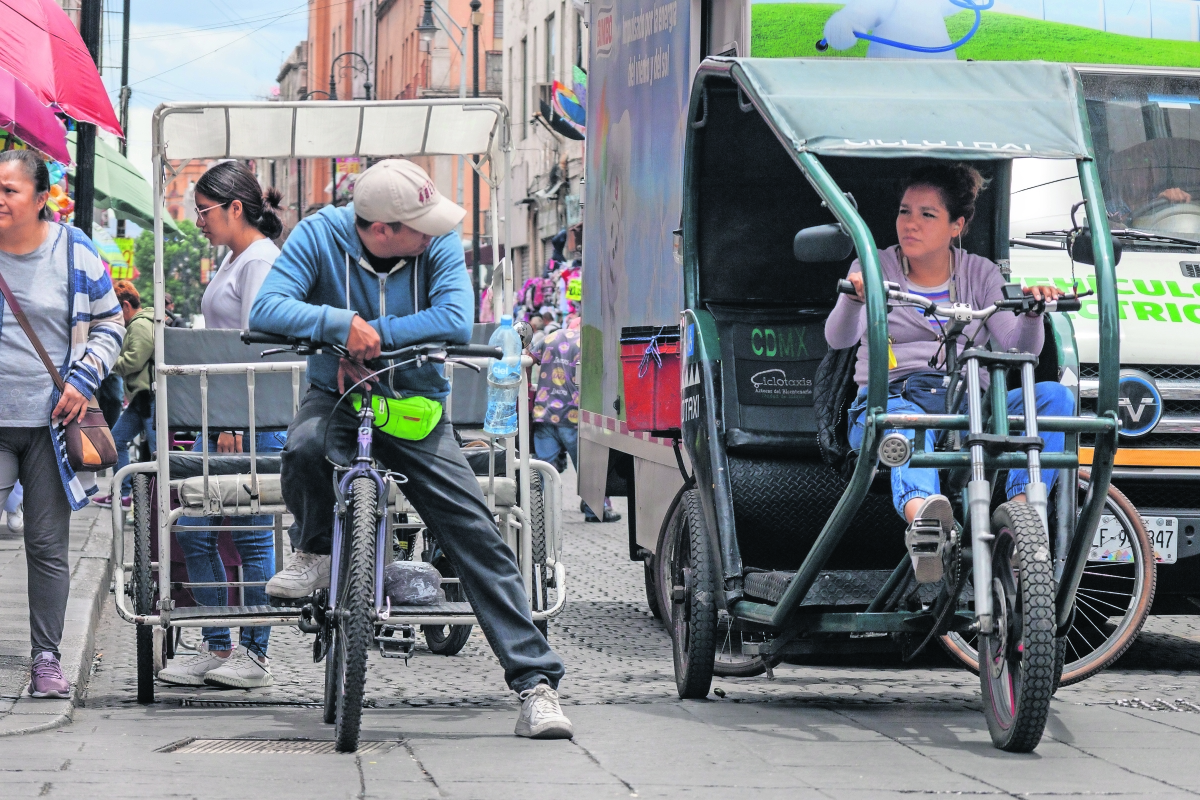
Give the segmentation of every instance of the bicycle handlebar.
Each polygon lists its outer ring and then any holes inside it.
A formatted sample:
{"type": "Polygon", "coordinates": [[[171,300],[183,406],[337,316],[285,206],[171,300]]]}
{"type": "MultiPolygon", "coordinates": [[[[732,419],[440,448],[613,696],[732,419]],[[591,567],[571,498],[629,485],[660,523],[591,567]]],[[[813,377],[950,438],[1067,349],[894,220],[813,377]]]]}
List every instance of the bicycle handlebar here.
{"type": "MultiPolygon", "coordinates": [[[[1018,312],[1035,310],[1040,313],[1049,312],[1075,312],[1080,310],[1082,298],[1092,293],[1090,291],[1082,295],[1064,295],[1053,301],[1037,302],[1028,297],[1020,300],[1001,300],[986,309],[973,309],[963,304],[951,305],[936,305],[926,297],[899,291],[899,286],[891,282],[885,282],[888,300],[907,303],[920,307],[927,315],[949,318],[969,315],[972,320],[983,320],[1002,309],[1018,312]]],[[[836,290],[842,294],[857,296],[854,286],[849,280],[839,279],[836,290]]]]}
{"type": "MultiPolygon", "coordinates": [[[[448,345],[442,343],[433,342],[419,344],[391,351],[382,351],[378,358],[383,359],[393,359],[406,355],[429,354],[441,351],[449,358],[503,358],[502,350],[482,344],[448,345]]],[[[256,331],[243,331],[241,335],[242,341],[247,344],[275,344],[287,349],[315,351],[326,348],[339,355],[345,356],[346,350],[342,345],[321,343],[310,340],[256,331]]]]}

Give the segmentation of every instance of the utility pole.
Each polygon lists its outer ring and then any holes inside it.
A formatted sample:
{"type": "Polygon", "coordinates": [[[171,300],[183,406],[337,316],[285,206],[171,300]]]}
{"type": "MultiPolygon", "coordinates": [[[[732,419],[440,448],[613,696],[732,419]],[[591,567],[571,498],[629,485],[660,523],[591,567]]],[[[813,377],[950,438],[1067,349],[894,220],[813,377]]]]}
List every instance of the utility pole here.
{"type": "MultiPolygon", "coordinates": [[[[119,98],[120,106],[120,122],[123,132],[128,130],[128,115],[131,90],[129,84],[129,53],[130,31],[130,12],[131,0],[124,0],[123,5],[121,80],[121,86],[119,98]]],[[[126,234],[125,219],[117,219],[117,238],[123,238],[126,234]]],[[[123,136],[119,141],[119,147],[121,155],[127,155],[127,139],[123,136]]]]}
{"type": "MultiPolygon", "coordinates": [[[[95,145],[96,129],[94,124],[80,122],[77,127],[75,201],[75,225],[90,237],[92,233],[93,214],[94,210],[95,145]]],[[[103,5],[102,0],[81,0],[80,34],[98,68],[100,56],[101,24],[103,5]]]]}
{"type": "MultiPolygon", "coordinates": [[[[476,168],[472,172],[472,242],[475,307],[475,321],[479,320],[479,304],[482,285],[481,248],[480,237],[480,179],[477,169],[479,161],[478,155],[472,155],[476,168]]],[[[473,60],[473,98],[479,98],[479,30],[483,20],[483,14],[480,10],[482,4],[480,0],[470,0],[471,15],[473,60]]]]}

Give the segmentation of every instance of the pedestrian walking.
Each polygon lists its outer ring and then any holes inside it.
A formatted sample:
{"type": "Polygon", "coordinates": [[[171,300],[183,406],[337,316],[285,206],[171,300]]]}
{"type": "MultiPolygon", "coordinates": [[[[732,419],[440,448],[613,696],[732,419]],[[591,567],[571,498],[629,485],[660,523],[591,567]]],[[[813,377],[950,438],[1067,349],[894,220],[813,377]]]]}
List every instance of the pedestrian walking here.
{"type": "MultiPolygon", "coordinates": [[[[118,280],[113,287],[121,309],[126,328],[125,339],[112,372],[123,378],[126,402],[126,406],[112,430],[118,460],[114,473],[130,463],[129,450],[134,440],[140,435],[148,445],[152,455],[156,450],[154,419],[153,384],[154,326],[153,309],[143,307],[139,292],[129,280],[118,280]]],[[[120,487],[110,487],[110,494],[93,499],[94,503],[105,508],[111,507],[115,497],[126,507],[130,507],[131,477],[126,476],[120,487]]]]}
{"type": "Polygon", "coordinates": [[[23,535],[28,574],[28,596],[32,667],[29,693],[35,697],[69,698],[71,686],[61,670],[59,649],[70,585],[68,542],[71,512],[83,508],[96,489],[94,474],[74,472],[67,457],[62,425],[82,419],[103,378],[108,375],[120,352],[124,331],[121,309],[104,266],[90,240],[80,230],[51,221],[46,204],[51,189],[47,165],[30,150],[0,152],[0,271],[16,305],[6,298],[0,325],[0,464],[0,500],[6,501],[18,479],[36,501],[26,510],[23,535]],[[60,395],[45,362],[56,363],[65,387],[60,395]],[[19,317],[26,318],[34,338],[25,333],[19,317]]]}
{"type": "MultiPolygon", "coordinates": [[[[265,196],[253,172],[240,162],[230,161],[214,165],[198,181],[195,188],[197,226],[213,246],[230,248],[200,302],[206,328],[246,330],[255,297],[280,251],[273,241],[283,230],[280,214],[281,193],[272,187],[265,196]]],[[[241,627],[239,648],[232,646],[229,627],[203,627],[203,641],[198,655],[173,658],[158,676],[164,682],[180,685],[211,685],[229,688],[257,688],[273,683],[267,652],[271,627],[241,627]]],[[[181,517],[176,535],[187,566],[189,582],[202,584],[226,581],[226,568],[218,549],[219,531],[204,527],[222,522],[220,518],[181,517]]],[[[271,515],[231,516],[230,526],[257,526],[257,530],[231,530],[232,540],[240,555],[245,583],[264,583],[274,575],[275,557],[271,515]]],[[[249,443],[239,430],[214,433],[208,446],[220,453],[247,452],[249,443]]],[[[229,592],[225,587],[193,586],[191,592],[200,606],[226,606],[229,592]]],[[[287,434],[259,431],[256,438],[256,453],[279,452],[287,434]]],[[[265,607],[269,602],[263,585],[244,586],[245,604],[265,607]]],[[[203,443],[198,438],[192,450],[201,451],[203,443]]]]}

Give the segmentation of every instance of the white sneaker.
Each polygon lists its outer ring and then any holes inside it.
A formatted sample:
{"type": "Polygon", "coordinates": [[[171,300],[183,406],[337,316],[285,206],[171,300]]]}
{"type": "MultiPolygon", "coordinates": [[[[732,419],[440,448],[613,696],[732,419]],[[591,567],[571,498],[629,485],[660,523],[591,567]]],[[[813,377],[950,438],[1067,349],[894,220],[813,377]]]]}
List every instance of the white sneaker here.
{"type": "Polygon", "coordinates": [[[158,674],[158,678],[166,683],[187,686],[203,686],[205,682],[205,676],[213,670],[225,664],[233,658],[233,652],[228,656],[222,658],[212,654],[208,649],[206,644],[202,644],[199,654],[184,658],[178,657],[169,660],[167,665],[158,674]]]}
{"type": "Polygon", "coordinates": [[[269,666],[269,659],[242,648],[220,666],[204,674],[204,683],[215,686],[229,688],[257,688],[271,685],[274,681],[269,666]]]}
{"type": "Polygon", "coordinates": [[[23,503],[17,507],[16,511],[7,513],[6,525],[10,531],[18,534],[23,533],[24,529],[23,512],[23,503]]]}
{"type": "Polygon", "coordinates": [[[267,594],[274,597],[293,599],[310,596],[317,589],[328,588],[330,584],[331,556],[295,551],[285,568],[270,579],[266,586],[267,594]]]}
{"type": "Polygon", "coordinates": [[[926,498],[906,532],[905,540],[914,568],[915,576],[919,584],[935,583],[943,579],[945,566],[944,557],[947,549],[951,547],[951,538],[955,531],[953,512],[949,499],[939,493],[926,498]]]}
{"type": "Polygon", "coordinates": [[[538,739],[568,739],[573,737],[573,726],[561,710],[557,692],[545,683],[539,683],[535,688],[519,693],[523,705],[514,731],[517,736],[538,739]]]}

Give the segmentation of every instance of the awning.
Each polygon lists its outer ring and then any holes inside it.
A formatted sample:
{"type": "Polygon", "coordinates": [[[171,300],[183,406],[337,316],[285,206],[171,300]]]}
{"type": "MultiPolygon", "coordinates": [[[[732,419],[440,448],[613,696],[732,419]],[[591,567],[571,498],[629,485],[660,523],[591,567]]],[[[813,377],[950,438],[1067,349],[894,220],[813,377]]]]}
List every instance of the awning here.
{"type": "MultiPolygon", "coordinates": [[[[95,204],[97,208],[109,209],[120,219],[131,220],[144,229],[152,229],[154,212],[151,187],[149,183],[129,160],[109,144],[97,137],[95,144],[96,151],[95,168],[95,204]]],[[[178,227],[173,219],[163,211],[164,224],[168,229],[178,232],[178,227]]],[[[72,132],[68,134],[69,149],[74,157],[76,144],[76,134],[72,132]]],[[[74,179],[74,168],[70,178],[74,179]]]]}
{"type": "Polygon", "coordinates": [[[154,142],[168,160],[238,158],[264,158],[411,157],[445,155],[479,155],[490,163],[488,177],[494,184],[503,178],[504,161],[500,156],[509,115],[502,101],[490,98],[436,100],[189,103],[168,103],[157,107],[154,118],[154,142]]]}
{"type": "Polygon", "coordinates": [[[798,152],[845,156],[891,157],[927,154],[958,158],[1090,158],[1090,153],[1082,121],[1075,74],[1068,65],[1039,62],[984,62],[826,59],[717,59],[706,62],[700,73],[727,72],[781,138],[798,152]]]}

